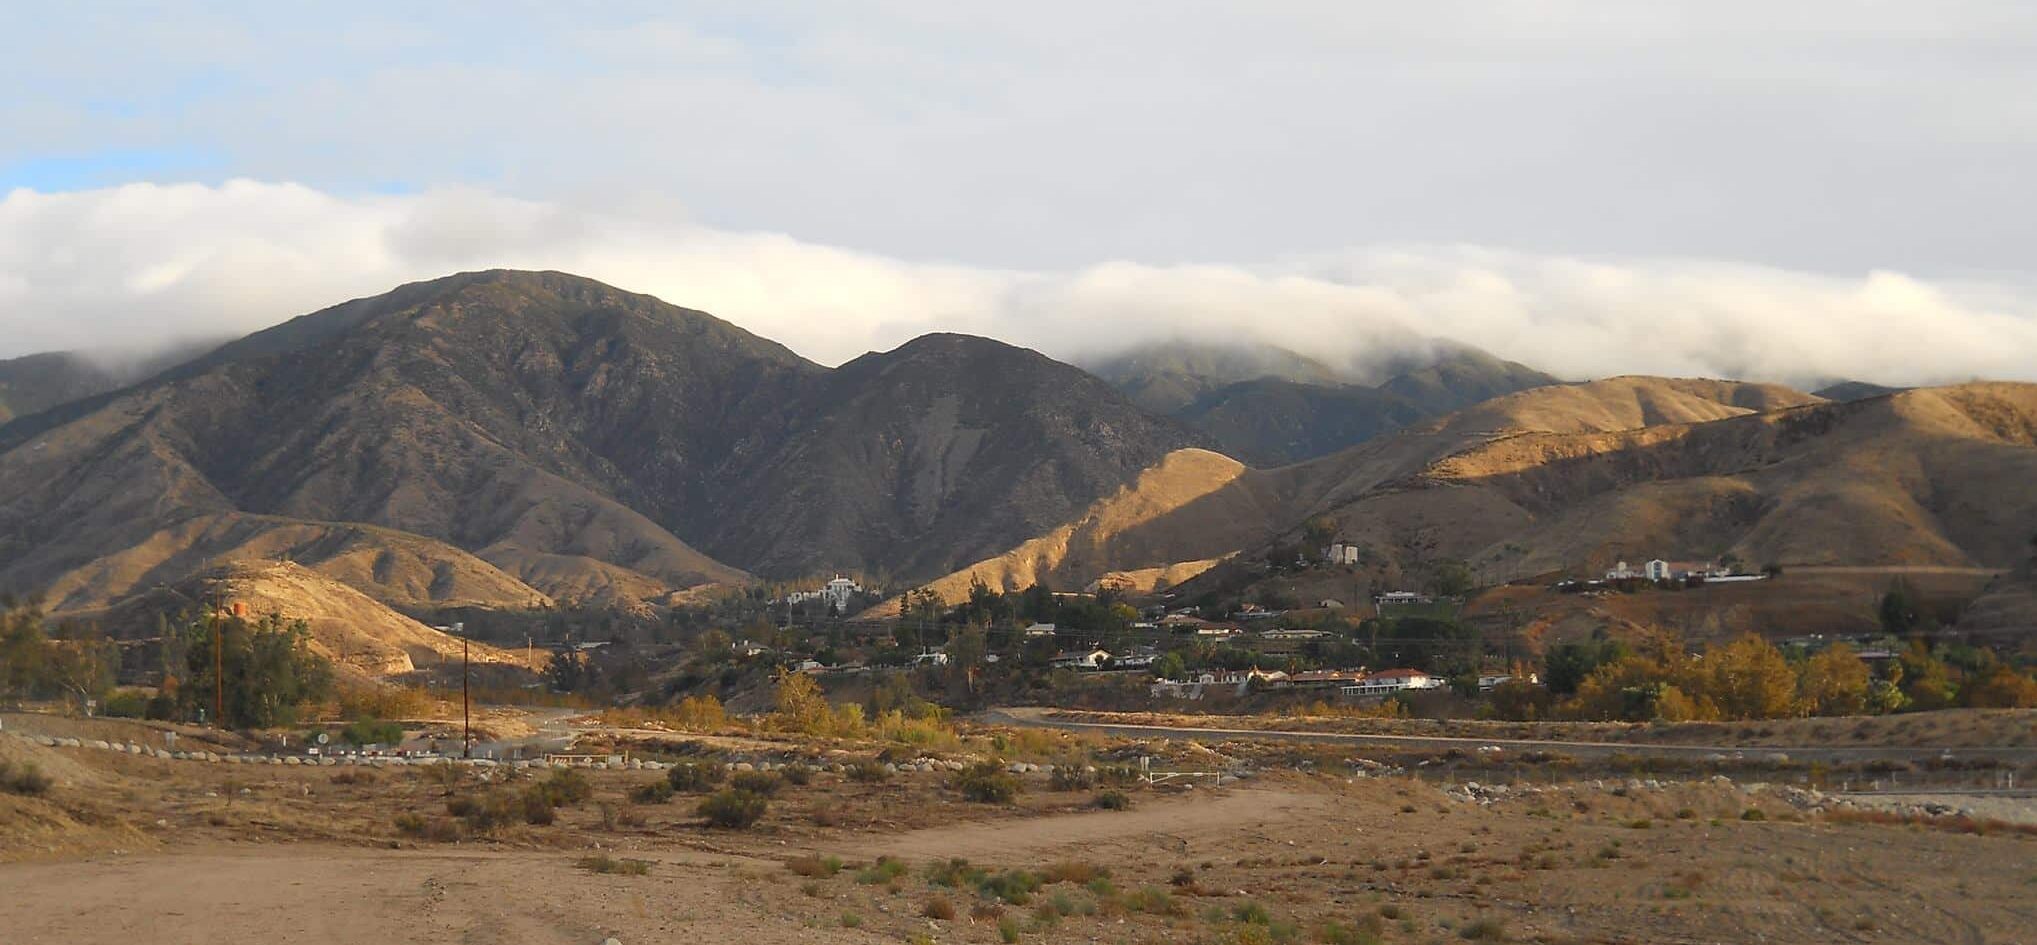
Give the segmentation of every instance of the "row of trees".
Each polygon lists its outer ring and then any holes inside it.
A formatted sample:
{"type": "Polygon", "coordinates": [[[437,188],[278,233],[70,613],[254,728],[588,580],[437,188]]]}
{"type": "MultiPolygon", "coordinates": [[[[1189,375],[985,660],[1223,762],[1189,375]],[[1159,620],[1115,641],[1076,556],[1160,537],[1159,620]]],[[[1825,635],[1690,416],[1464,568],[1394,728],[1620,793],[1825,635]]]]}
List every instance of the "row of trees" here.
{"type": "Polygon", "coordinates": [[[113,698],[121,659],[118,645],[79,625],[64,623],[51,627],[46,614],[36,602],[0,601],[0,696],[20,700],[63,699],[81,711],[95,701],[129,714],[168,719],[210,719],[217,704],[227,726],[258,728],[294,723],[304,706],[325,702],[333,693],[332,665],[311,651],[308,625],[273,615],[252,621],[238,616],[187,615],[161,621],[162,684],[153,698],[113,698]]]}
{"type": "Polygon", "coordinates": [[[2037,681],[1980,649],[1944,646],[1932,649],[1919,640],[1877,672],[1849,645],[1840,643],[1794,658],[1752,634],[1693,653],[1673,635],[1664,634],[1635,649],[1606,640],[1552,646],[1545,656],[1542,687],[1506,683],[1493,693],[1494,714],[1511,719],[1561,718],[1644,721],[1744,720],[1889,713],[1908,709],[2037,707],[2037,681]]]}

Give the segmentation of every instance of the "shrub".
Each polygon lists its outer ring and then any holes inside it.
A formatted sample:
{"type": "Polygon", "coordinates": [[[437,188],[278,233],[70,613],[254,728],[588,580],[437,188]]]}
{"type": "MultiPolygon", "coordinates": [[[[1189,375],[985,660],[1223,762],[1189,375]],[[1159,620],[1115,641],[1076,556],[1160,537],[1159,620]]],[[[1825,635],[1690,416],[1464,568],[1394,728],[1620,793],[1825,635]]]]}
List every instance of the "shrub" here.
{"type": "Polygon", "coordinates": [[[935,861],[928,864],[923,871],[928,884],[955,888],[978,885],[988,874],[984,870],[971,866],[968,860],[960,858],[952,858],[945,861],[935,861]]]}
{"type": "Polygon", "coordinates": [[[1765,812],[1757,808],[1750,807],[1743,810],[1740,819],[1744,821],[1763,821],[1767,820],[1767,816],[1765,812]]]}
{"type": "Polygon", "coordinates": [[[726,770],[721,764],[714,762],[682,762],[675,765],[667,771],[668,784],[676,791],[695,792],[711,790],[725,778],[726,770]]]}
{"type": "Polygon", "coordinates": [[[370,770],[363,768],[353,768],[334,773],[330,780],[331,784],[344,786],[376,784],[378,780],[377,776],[370,770]]]}
{"type": "Polygon", "coordinates": [[[521,794],[522,817],[529,825],[548,826],[555,822],[556,816],[551,794],[540,785],[534,785],[521,794]]]}
{"type": "Polygon", "coordinates": [[[1507,937],[1504,924],[1498,918],[1484,917],[1475,920],[1460,927],[1458,933],[1462,939],[1477,941],[1502,941],[1507,937]]]}
{"type": "Polygon", "coordinates": [[[1130,797],[1123,791],[1112,789],[1098,793],[1093,801],[1093,806],[1105,810],[1120,811],[1128,809],[1131,805],[1130,797]]]}
{"type": "Polygon", "coordinates": [[[1042,880],[1048,884],[1071,883],[1082,885],[1087,884],[1098,878],[1109,877],[1109,870],[1087,862],[1063,861],[1049,866],[1042,873],[1042,880]]]}
{"type": "Polygon", "coordinates": [[[851,929],[858,928],[862,925],[862,918],[858,914],[850,912],[843,912],[839,918],[839,922],[842,927],[851,929]]]}
{"type": "Polygon", "coordinates": [[[585,800],[592,794],[592,785],[581,772],[571,769],[554,769],[546,779],[537,786],[550,806],[572,806],[585,800]]]}
{"type": "Polygon", "coordinates": [[[787,869],[797,875],[810,877],[821,876],[833,876],[843,868],[843,862],[839,857],[833,856],[820,857],[809,855],[786,860],[787,869]]]}
{"type": "Polygon", "coordinates": [[[399,831],[406,835],[433,842],[457,842],[465,837],[461,821],[443,818],[426,818],[412,811],[396,816],[395,825],[399,831]]]}
{"type": "Polygon", "coordinates": [[[946,898],[937,896],[927,901],[921,911],[922,917],[943,921],[953,921],[958,915],[952,902],[946,898]]]}
{"type": "Polygon", "coordinates": [[[770,772],[753,771],[735,773],[730,781],[730,785],[734,790],[743,791],[771,798],[777,794],[783,783],[780,777],[770,772]]]}
{"type": "MultiPolygon", "coordinates": [[[[446,799],[446,809],[448,814],[461,820],[469,830],[478,833],[487,833],[520,819],[528,819],[530,791],[520,795],[505,788],[477,796],[457,795],[446,799]]],[[[546,814],[550,813],[549,804],[543,804],[546,814]]]]}
{"type": "Polygon", "coordinates": [[[880,856],[877,860],[857,873],[856,882],[863,885],[879,885],[891,882],[907,872],[907,865],[902,861],[889,856],[880,856]]]}
{"type": "Polygon", "coordinates": [[[1247,901],[1234,908],[1232,915],[1237,921],[1249,924],[1262,925],[1268,925],[1272,920],[1270,912],[1261,904],[1255,901],[1247,901]]]}
{"type": "Polygon", "coordinates": [[[1001,873],[983,876],[977,883],[978,891],[986,897],[998,899],[1014,905],[1025,905],[1041,884],[1040,876],[1023,870],[1008,870],[1001,873]]]}
{"type": "Polygon", "coordinates": [[[735,829],[748,828],[761,819],[768,807],[768,798],[750,792],[731,789],[723,789],[701,800],[698,811],[712,826],[735,829]]]}
{"type": "Polygon", "coordinates": [[[996,762],[987,761],[975,764],[954,775],[949,783],[968,800],[980,803],[1010,803],[1022,789],[1017,778],[1006,771],[996,762]]]}
{"type": "Polygon", "coordinates": [[[42,773],[38,767],[32,763],[24,763],[18,767],[0,760],[0,790],[19,795],[30,796],[38,796],[46,794],[53,785],[53,779],[42,773]]]}
{"type": "Polygon", "coordinates": [[[779,774],[785,782],[797,786],[805,786],[809,784],[813,773],[812,768],[802,763],[791,763],[780,769],[779,774]]]}
{"type": "Polygon", "coordinates": [[[604,853],[583,857],[575,863],[578,868],[601,874],[646,875],[649,871],[651,865],[649,861],[638,859],[617,859],[604,853]]]}
{"type": "Polygon", "coordinates": [[[997,927],[1000,940],[1008,945],[1020,941],[1020,928],[1016,920],[1008,916],[998,918],[997,927]]]}
{"type": "Polygon", "coordinates": [[[414,812],[405,812],[396,816],[394,823],[399,832],[408,835],[423,835],[425,828],[425,819],[420,815],[414,812]]]}
{"type": "Polygon", "coordinates": [[[112,718],[142,718],[146,716],[150,698],[139,690],[114,690],[106,696],[100,709],[100,715],[112,718]]]}
{"type": "Polygon", "coordinates": [[[887,780],[892,776],[892,772],[886,769],[883,764],[873,759],[862,759],[847,765],[846,773],[850,780],[865,783],[875,783],[887,780]]]}
{"type": "Polygon", "coordinates": [[[1095,774],[1079,763],[1063,763],[1055,766],[1049,780],[1051,789],[1058,792],[1085,790],[1091,789],[1096,785],[1097,779],[1095,774]]]}
{"type": "Polygon", "coordinates": [[[1145,886],[1128,895],[1125,900],[1125,906],[1132,911],[1155,915],[1168,916],[1180,915],[1184,910],[1168,890],[1157,887],[1145,886]]]}
{"type": "Polygon", "coordinates": [[[404,729],[396,722],[373,720],[354,721],[340,730],[340,738],[347,743],[358,746],[371,744],[392,745],[400,744],[404,737],[404,729]]]}
{"type": "Polygon", "coordinates": [[[632,789],[629,795],[631,801],[641,804],[668,803],[676,792],[668,780],[658,780],[641,784],[632,789]]]}

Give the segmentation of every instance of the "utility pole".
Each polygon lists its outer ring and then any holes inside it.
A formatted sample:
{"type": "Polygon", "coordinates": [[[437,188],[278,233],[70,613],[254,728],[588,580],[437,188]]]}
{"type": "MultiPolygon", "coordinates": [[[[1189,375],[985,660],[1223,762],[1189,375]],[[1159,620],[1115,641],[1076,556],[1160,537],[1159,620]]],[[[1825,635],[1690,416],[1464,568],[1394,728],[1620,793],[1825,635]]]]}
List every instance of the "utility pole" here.
{"type": "Polygon", "coordinates": [[[469,643],[465,636],[463,623],[454,623],[454,630],[460,634],[462,640],[463,674],[463,758],[471,758],[472,739],[471,732],[469,666],[469,643]]]}
{"type": "Polygon", "coordinates": [[[214,728],[224,728],[223,705],[223,636],[220,624],[217,598],[215,598],[210,617],[213,630],[215,657],[215,703],[214,728]]]}

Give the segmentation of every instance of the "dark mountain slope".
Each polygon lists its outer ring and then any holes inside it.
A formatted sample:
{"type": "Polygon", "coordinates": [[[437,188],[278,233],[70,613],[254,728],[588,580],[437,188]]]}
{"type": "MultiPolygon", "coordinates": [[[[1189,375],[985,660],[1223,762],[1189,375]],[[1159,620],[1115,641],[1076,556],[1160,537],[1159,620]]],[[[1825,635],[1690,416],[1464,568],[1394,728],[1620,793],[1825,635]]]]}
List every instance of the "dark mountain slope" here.
{"type": "Polygon", "coordinates": [[[1089,503],[1129,482],[1170,451],[1199,442],[1191,432],[1142,412],[1102,380],[1034,352],[971,336],[938,334],[853,360],[828,376],[776,450],[743,468],[746,482],[732,496],[705,547],[762,572],[798,574],[826,567],[869,569],[920,577],[944,573],[1067,520],[1089,503]]]}

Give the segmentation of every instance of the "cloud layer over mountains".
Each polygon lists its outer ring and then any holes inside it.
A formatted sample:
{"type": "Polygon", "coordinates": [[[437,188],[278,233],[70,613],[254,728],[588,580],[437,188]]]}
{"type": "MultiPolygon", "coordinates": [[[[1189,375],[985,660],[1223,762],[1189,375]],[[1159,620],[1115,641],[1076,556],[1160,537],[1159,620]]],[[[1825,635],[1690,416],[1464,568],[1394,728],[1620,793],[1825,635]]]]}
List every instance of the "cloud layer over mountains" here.
{"type": "Polygon", "coordinates": [[[1999,283],[1931,281],[1886,271],[1839,277],[1694,258],[1583,259],[1472,246],[1359,246],[1255,263],[1166,266],[1110,261],[1070,270],[1004,270],[898,259],[810,243],[786,235],[720,230],[685,222],[669,207],[599,214],[472,189],[342,197],[304,186],[239,180],[216,186],[139,184],[52,194],[18,189],[0,201],[0,358],[51,349],[136,350],[180,339],[243,333],[339,301],[459,270],[498,267],[563,269],[716,314],[828,364],[938,330],[985,334],[1075,361],[1166,337],[1266,340],[1362,371],[1433,339],[1458,340],[1572,379],[1628,373],[1729,376],[1803,383],[1846,377],[1900,385],[1987,378],[2037,380],[2037,287],[1999,283]]]}

